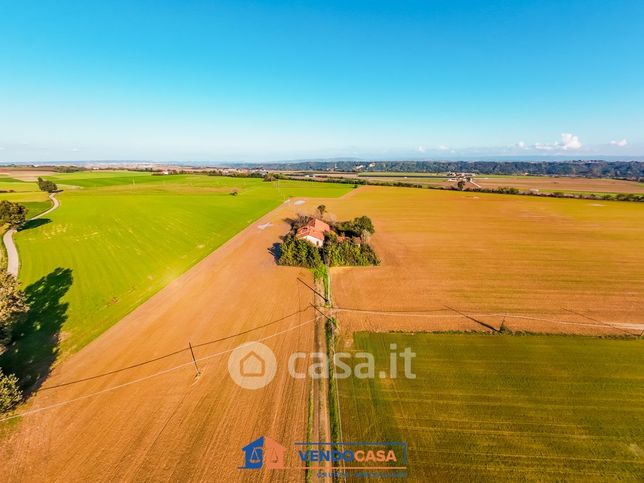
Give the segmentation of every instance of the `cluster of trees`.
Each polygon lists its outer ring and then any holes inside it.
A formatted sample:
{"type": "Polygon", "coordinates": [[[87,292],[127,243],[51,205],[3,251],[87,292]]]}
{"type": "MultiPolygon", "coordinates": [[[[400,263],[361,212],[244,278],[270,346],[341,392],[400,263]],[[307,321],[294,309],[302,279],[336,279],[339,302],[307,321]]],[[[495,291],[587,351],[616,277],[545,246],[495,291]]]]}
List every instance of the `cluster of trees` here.
{"type": "MultiPolygon", "coordinates": [[[[300,216],[291,222],[292,229],[290,233],[285,236],[280,246],[279,257],[279,264],[287,266],[301,266],[309,268],[316,268],[323,264],[330,266],[359,266],[378,265],[380,261],[377,255],[369,243],[369,237],[376,231],[370,218],[366,216],[357,217],[350,221],[338,222],[332,226],[332,232],[326,234],[323,246],[319,248],[304,240],[296,239],[296,230],[305,224],[309,217],[300,216]]],[[[318,209],[318,213],[322,214],[326,211],[323,204],[318,209]]]]}
{"type": "Polygon", "coordinates": [[[17,203],[11,202],[3,199],[0,203],[0,225],[9,225],[10,228],[15,228],[23,224],[26,219],[27,210],[25,206],[17,203]]]}
{"type": "MultiPolygon", "coordinates": [[[[10,343],[12,338],[12,330],[17,323],[25,317],[28,311],[28,306],[26,302],[24,293],[20,289],[14,276],[2,271],[0,274],[0,353],[4,351],[6,344],[10,343]]],[[[11,410],[19,403],[22,397],[17,378],[12,374],[4,374],[0,367],[0,414],[11,410]]]]}
{"type": "Polygon", "coordinates": [[[357,242],[353,239],[346,239],[341,241],[333,232],[326,236],[324,244],[322,248],[322,260],[329,266],[361,266],[378,265],[380,261],[375,252],[369,243],[365,241],[357,242]]]}
{"type": "Polygon", "coordinates": [[[320,250],[307,241],[296,238],[294,233],[290,233],[284,237],[280,247],[279,264],[286,266],[300,266],[310,268],[315,268],[322,264],[322,260],[320,250]]]}
{"type": "Polygon", "coordinates": [[[375,233],[375,229],[370,218],[366,216],[361,216],[349,221],[339,222],[334,225],[335,231],[341,235],[355,237],[361,237],[366,233],[371,234],[375,233]]]}
{"type": "Polygon", "coordinates": [[[186,173],[191,174],[200,174],[204,173],[209,176],[223,176],[237,178],[264,178],[266,172],[262,170],[242,171],[233,171],[222,169],[216,169],[203,172],[190,172],[186,171],[186,173]]]}
{"type": "Polygon", "coordinates": [[[37,181],[39,189],[42,191],[48,192],[50,193],[58,191],[58,188],[56,184],[52,181],[43,179],[44,178],[38,177],[37,181]]]}

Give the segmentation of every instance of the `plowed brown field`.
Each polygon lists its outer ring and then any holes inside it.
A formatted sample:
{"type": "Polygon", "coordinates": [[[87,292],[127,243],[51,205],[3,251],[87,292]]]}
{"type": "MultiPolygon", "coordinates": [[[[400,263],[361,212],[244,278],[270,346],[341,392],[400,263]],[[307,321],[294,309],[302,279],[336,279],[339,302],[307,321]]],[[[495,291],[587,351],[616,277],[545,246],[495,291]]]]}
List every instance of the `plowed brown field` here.
{"type": "Polygon", "coordinates": [[[486,324],[498,329],[505,319],[505,326],[513,330],[619,335],[644,331],[644,220],[644,206],[634,203],[586,201],[367,186],[353,192],[338,202],[327,202],[330,215],[342,219],[365,214],[372,218],[377,230],[371,242],[383,261],[380,267],[332,269],[333,295],[341,324],[360,330],[490,330],[486,324]]]}
{"type": "Polygon", "coordinates": [[[312,293],[296,279],[311,280],[309,270],[278,267],[268,250],[288,228],[282,218],[318,203],[309,199],[304,205],[286,204],[257,221],[137,309],[103,335],[57,368],[23,411],[51,407],[10,422],[0,422],[1,481],[232,481],[271,475],[275,480],[302,481],[304,472],[297,470],[257,473],[237,469],[243,464],[241,448],[261,435],[270,436],[288,448],[295,441],[306,440],[308,381],[292,379],[286,371],[286,358],[295,350],[310,352],[313,348],[312,293]],[[275,352],[279,368],[275,379],[265,388],[253,391],[240,388],[227,375],[227,351],[249,340],[261,340],[275,352]],[[187,342],[192,342],[198,359],[202,375],[196,379],[187,342]],[[213,342],[246,331],[252,332],[213,342]]]}

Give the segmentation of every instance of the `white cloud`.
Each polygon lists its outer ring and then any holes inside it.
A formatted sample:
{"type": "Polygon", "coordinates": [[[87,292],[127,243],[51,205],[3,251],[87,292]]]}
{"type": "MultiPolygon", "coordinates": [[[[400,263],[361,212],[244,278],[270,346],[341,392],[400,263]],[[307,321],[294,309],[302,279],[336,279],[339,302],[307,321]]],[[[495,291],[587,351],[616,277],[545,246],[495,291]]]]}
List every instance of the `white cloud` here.
{"type": "Polygon", "coordinates": [[[420,153],[424,153],[426,152],[426,148],[423,146],[418,146],[416,149],[416,151],[420,153]]]}
{"type": "Polygon", "coordinates": [[[620,140],[613,140],[609,143],[612,145],[619,147],[624,147],[628,145],[628,141],[626,139],[622,139],[620,140]]]}
{"type": "Polygon", "coordinates": [[[450,150],[449,149],[449,147],[445,145],[439,145],[438,149],[444,151],[450,150]]]}
{"type": "Polygon", "coordinates": [[[582,148],[582,144],[577,136],[570,133],[562,133],[561,136],[562,141],[560,145],[564,150],[574,150],[582,148]]]}
{"type": "MultiPolygon", "coordinates": [[[[532,148],[543,151],[568,150],[577,150],[581,148],[582,144],[579,139],[579,137],[570,133],[561,133],[561,142],[549,143],[541,143],[539,142],[532,145],[532,148]]],[[[520,142],[516,146],[527,148],[524,142],[520,142]]]]}
{"type": "Polygon", "coordinates": [[[517,143],[516,144],[517,147],[521,149],[526,149],[527,147],[526,143],[522,140],[517,143]]]}

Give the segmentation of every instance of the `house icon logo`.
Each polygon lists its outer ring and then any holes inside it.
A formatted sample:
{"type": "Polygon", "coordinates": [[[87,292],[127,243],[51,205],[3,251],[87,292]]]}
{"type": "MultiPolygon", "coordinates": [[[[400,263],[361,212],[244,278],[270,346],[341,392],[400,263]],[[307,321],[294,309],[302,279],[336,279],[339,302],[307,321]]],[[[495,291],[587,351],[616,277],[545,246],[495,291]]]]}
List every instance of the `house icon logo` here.
{"type": "Polygon", "coordinates": [[[241,469],[258,469],[262,468],[273,469],[284,469],[284,455],[287,449],[276,441],[268,437],[263,436],[241,448],[244,455],[244,466],[238,467],[241,469]]]}
{"type": "Polygon", "coordinates": [[[234,382],[244,389],[249,389],[253,390],[263,388],[272,381],[276,373],[277,367],[275,355],[269,347],[259,342],[250,342],[241,345],[234,349],[231,353],[228,360],[228,367],[229,373],[234,382]]]}
{"type": "Polygon", "coordinates": [[[244,377],[264,377],[266,368],[266,363],[262,357],[255,352],[251,351],[243,357],[240,361],[240,374],[244,377]]]}

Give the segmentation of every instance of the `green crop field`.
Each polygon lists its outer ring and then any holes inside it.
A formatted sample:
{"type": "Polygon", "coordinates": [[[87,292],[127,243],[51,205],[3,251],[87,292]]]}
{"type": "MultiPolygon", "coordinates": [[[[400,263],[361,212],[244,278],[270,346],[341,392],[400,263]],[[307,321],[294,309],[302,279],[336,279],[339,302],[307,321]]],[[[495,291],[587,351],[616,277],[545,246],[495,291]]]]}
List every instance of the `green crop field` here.
{"type": "Polygon", "coordinates": [[[408,474],[412,481],[482,481],[513,480],[542,481],[616,480],[642,481],[644,472],[644,341],[567,336],[512,336],[508,335],[368,333],[353,333],[353,340],[346,350],[372,352],[376,361],[376,376],[382,368],[388,371],[389,345],[396,343],[399,352],[408,346],[417,354],[412,366],[417,379],[402,379],[402,367],[396,379],[358,379],[354,377],[338,381],[343,441],[405,441],[408,445],[408,474]]]}
{"type": "MultiPolygon", "coordinates": [[[[153,176],[148,173],[81,172],[47,177],[68,188],[58,195],[61,207],[15,235],[21,261],[20,278],[28,296],[39,302],[32,312],[30,324],[20,342],[0,357],[0,366],[10,367],[19,377],[29,374],[28,379],[39,376],[36,365],[78,350],[231,237],[291,196],[326,197],[339,196],[351,190],[351,186],[289,181],[269,182],[254,178],[233,178],[198,175],[153,176]],[[47,341],[58,333],[60,337],[59,345],[54,347],[47,341]],[[232,190],[238,190],[238,196],[230,196],[232,190]]],[[[0,198],[24,202],[16,198],[19,193],[1,193],[0,198]]],[[[45,198],[45,193],[24,193],[45,198]]]]}
{"type": "Polygon", "coordinates": [[[26,182],[18,180],[5,176],[0,176],[0,200],[6,200],[20,203],[26,206],[28,209],[27,217],[31,217],[51,207],[51,201],[48,200],[48,194],[39,190],[36,182],[26,182]]]}

